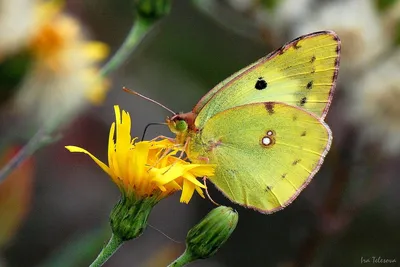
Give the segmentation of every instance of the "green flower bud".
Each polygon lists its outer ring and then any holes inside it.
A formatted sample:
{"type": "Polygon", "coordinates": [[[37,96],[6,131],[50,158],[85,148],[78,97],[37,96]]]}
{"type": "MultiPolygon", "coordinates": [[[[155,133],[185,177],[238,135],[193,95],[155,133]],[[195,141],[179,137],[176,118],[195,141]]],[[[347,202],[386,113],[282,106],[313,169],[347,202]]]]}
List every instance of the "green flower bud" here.
{"type": "Polygon", "coordinates": [[[170,12],[171,6],[171,0],[135,0],[135,3],[138,16],[139,16],[143,19],[154,21],[157,20],[166,15],[170,12]]]}
{"type": "Polygon", "coordinates": [[[213,256],[217,251],[227,240],[235,229],[238,222],[238,213],[230,207],[221,206],[214,209],[205,216],[202,221],[193,227],[188,233],[186,240],[187,246],[187,250],[191,255],[197,259],[204,259],[213,256]]]}
{"type": "Polygon", "coordinates": [[[205,216],[202,221],[196,225],[188,232],[186,240],[186,250],[182,255],[167,267],[180,267],[185,265],[198,259],[204,259],[213,256],[218,250],[227,240],[235,229],[238,222],[238,213],[230,207],[221,206],[214,209],[205,216]]]}
{"type": "Polygon", "coordinates": [[[146,198],[138,199],[134,197],[130,197],[122,196],[118,203],[114,207],[111,213],[110,218],[110,223],[113,234],[117,236],[124,241],[139,237],[143,232],[147,225],[148,217],[151,211],[154,206],[158,202],[158,198],[155,196],[146,198]]]}

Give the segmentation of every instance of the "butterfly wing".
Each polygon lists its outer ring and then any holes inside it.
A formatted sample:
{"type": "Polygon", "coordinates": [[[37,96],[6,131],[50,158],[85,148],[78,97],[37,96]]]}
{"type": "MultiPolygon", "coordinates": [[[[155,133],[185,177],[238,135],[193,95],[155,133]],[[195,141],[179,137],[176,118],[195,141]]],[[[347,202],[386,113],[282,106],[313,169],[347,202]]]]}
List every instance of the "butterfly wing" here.
{"type": "Polygon", "coordinates": [[[195,162],[203,162],[207,158],[210,163],[217,164],[215,176],[209,179],[230,199],[241,205],[252,208],[264,213],[271,213],[280,209],[291,203],[308,183],[320,167],[331,144],[332,139],[331,132],[327,125],[313,114],[296,107],[283,103],[268,102],[244,105],[229,109],[219,113],[209,119],[202,130],[197,133],[192,133],[187,151],[189,158],[195,162]]]}
{"type": "Polygon", "coordinates": [[[202,98],[192,111],[198,115],[195,123],[198,128],[202,128],[206,121],[214,115],[222,111],[233,107],[251,103],[266,102],[266,101],[281,102],[301,107],[324,119],[330,104],[338,73],[340,50],[340,40],[334,32],[328,31],[323,31],[302,36],[286,44],[282,47],[256,62],[234,74],[219,84],[202,98]]]}

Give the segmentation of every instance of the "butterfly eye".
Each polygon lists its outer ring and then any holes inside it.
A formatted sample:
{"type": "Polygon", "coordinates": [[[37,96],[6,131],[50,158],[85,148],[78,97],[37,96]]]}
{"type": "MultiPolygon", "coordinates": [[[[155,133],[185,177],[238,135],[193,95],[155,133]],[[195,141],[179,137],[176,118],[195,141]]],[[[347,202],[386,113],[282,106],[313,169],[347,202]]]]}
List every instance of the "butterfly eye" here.
{"type": "Polygon", "coordinates": [[[179,120],[176,122],[176,126],[175,127],[177,131],[182,132],[186,131],[188,129],[188,125],[185,120],[179,120]]]}

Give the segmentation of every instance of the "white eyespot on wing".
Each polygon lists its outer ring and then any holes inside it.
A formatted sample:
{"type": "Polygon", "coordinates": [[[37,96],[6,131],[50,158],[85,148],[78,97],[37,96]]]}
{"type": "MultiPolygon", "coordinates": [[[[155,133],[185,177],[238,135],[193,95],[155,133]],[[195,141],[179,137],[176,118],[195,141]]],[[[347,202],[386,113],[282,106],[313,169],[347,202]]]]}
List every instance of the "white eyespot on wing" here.
{"type": "Polygon", "coordinates": [[[270,146],[272,143],[272,139],[269,137],[268,136],[264,136],[261,141],[261,143],[265,146],[270,146]]]}

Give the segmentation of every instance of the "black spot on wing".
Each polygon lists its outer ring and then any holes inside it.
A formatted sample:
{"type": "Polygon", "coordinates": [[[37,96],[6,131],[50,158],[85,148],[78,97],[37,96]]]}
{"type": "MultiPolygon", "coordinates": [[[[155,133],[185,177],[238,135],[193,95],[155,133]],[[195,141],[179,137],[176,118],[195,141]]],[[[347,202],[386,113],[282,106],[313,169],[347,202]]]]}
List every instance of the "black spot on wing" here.
{"type": "Polygon", "coordinates": [[[282,180],[283,179],[286,178],[287,174],[288,173],[285,173],[281,175],[282,180]]]}
{"type": "Polygon", "coordinates": [[[306,136],[306,131],[303,131],[301,135],[302,137],[306,136]]]}
{"type": "Polygon", "coordinates": [[[281,47],[277,50],[277,52],[280,56],[281,55],[285,52],[286,48],[286,45],[285,45],[281,47]]]}
{"type": "Polygon", "coordinates": [[[313,55],[310,60],[310,64],[311,63],[315,62],[316,58],[316,57],[317,56],[313,55]]]}
{"type": "Polygon", "coordinates": [[[340,62],[341,46],[341,42],[338,36],[336,35],[334,35],[333,38],[337,43],[336,49],[337,57],[335,60],[335,70],[332,78],[332,82],[335,83],[337,79],[339,68],[340,62]]]}
{"type": "Polygon", "coordinates": [[[335,60],[335,67],[338,67],[339,65],[339,60],[338,56],[335,60]]]}
{"type": "Polygon", "coordinates": [[[338,75],[340,60],[339,55],[335,60],[335,68],[336,68],[333,74],[332,81],[332,83],[336,83],[336,82],[338,75]]]}
{"type": "Polygon", "coordinates": [[[297,160],[293,161],[292,165],[294,166],[298,164],[301,160],[302,159],[295,159],[297,160]]]}
{"type": "Polygon", "coordinates": [[[293,43],[293,47],[296,51],[297,50],[302,47],[299,45],[298,46],[298,42],[300,41],[300,39],[296,41],[293,43]]]}
{"type": "Polygon", "coordinates": [[[340,40],[338,36],[334,34],[333,36],[333,40],[336,40],[334,41],[340,42],[340,40]]]}
{"type": "Polygon", "coordinates": [[[311,81],[307,83],[306,88],[308,89],[312,89],[313,83],[313,81],[311,81]]]}
{"type": "Polygon", "coordinates": [[[267,83],[262,77],[259,77],[255,85],[255,89],[260,90],[266,89],[268,84],[267,83]]]}
{"type": "Polygon", "coordinates": [[[307,101],[307,97],[303,97],[300,101],[299,105],[300,103],[300,106],[304,106],[307,101]]]}

